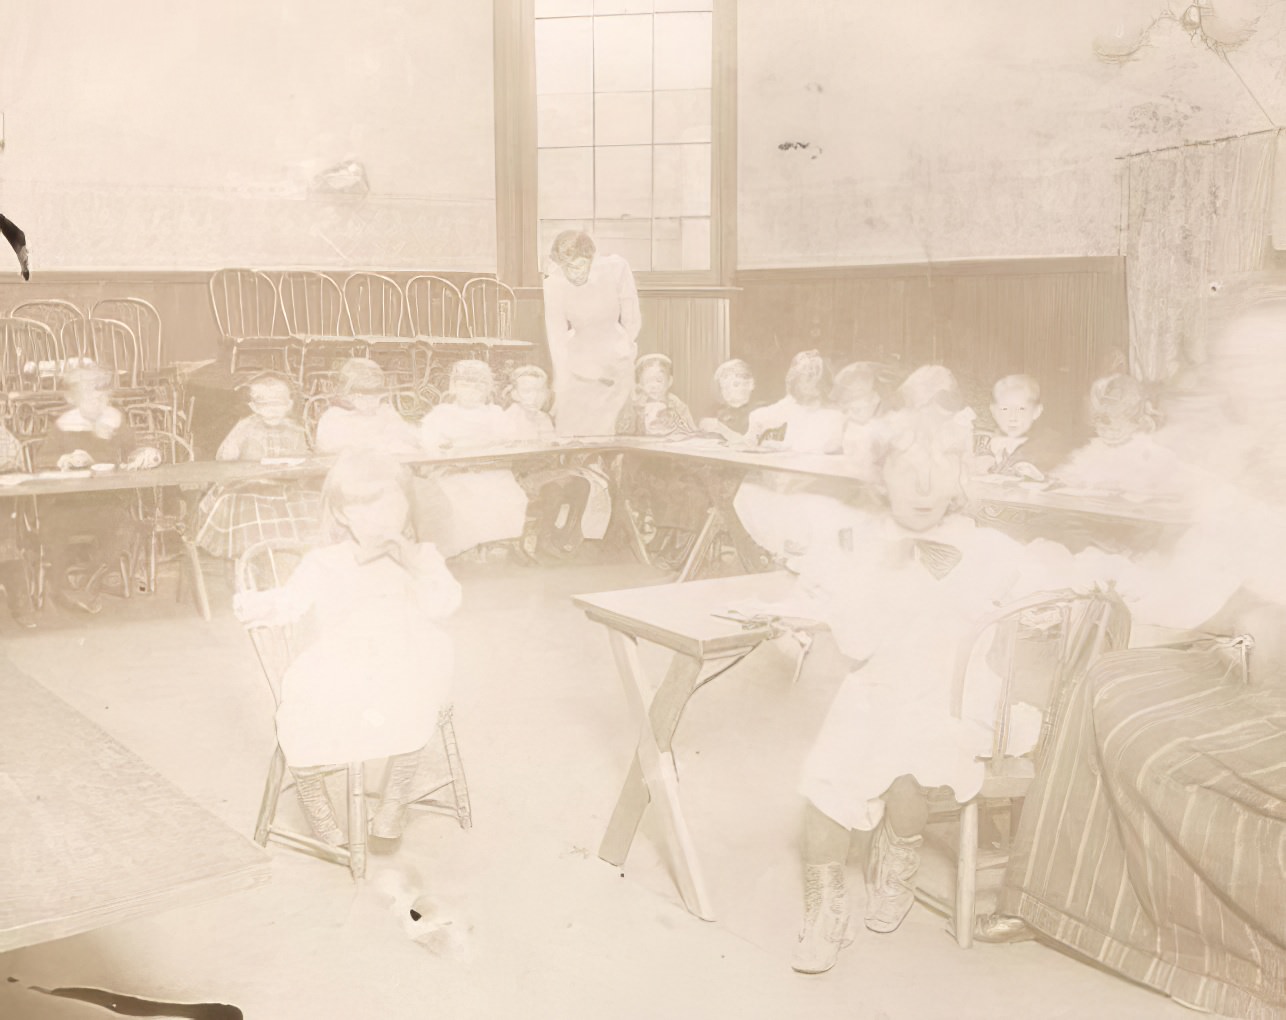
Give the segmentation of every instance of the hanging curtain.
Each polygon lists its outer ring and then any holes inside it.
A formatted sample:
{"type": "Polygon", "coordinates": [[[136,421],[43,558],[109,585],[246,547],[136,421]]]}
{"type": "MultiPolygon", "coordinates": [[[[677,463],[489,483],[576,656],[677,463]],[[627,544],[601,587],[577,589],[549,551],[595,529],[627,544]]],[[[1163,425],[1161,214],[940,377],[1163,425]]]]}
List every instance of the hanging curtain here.
{"type": "Polygon", "coordinates": [[[1163,383],[1185,369],[1205,361],[1207,309],[1212,283],[1264,268],[1270,230],[1270,205],[1277,131],[1270,131],[1209,143],[1199,143],[1127,157],[1126,267],[1130,328],[1130,360],[1132,373],[1145,381],[1163,383]]]}

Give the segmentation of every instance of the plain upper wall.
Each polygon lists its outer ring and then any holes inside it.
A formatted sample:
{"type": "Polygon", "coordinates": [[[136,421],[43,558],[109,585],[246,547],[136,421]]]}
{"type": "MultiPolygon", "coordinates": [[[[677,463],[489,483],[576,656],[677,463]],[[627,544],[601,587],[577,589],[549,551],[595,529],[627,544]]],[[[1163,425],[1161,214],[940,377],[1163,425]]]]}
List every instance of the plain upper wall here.
{"type": "Polygon", "coordinates": [[[27,231],[34,270],[207,269],[226,265],[415,268],[494,272],[496,265],[492,11],[486,0],[215,0],[206,3],[0,0],[0,113],[4,114],[5,145],[0,154],[0,209],[27,231]],[[320,194],[311,186],[318,172],[352,158],[364,165],[371,191],[364,200],[320,194]]]}
{"type": "MultiPolygon", "coordinates": [[[[1159,23],[1135,59],[1120,65],[1103,62],[1093,52],[1094,37],[1134,39],[1167,0],[1084,0],[1079,4],[1002,0],[972,3],[955,0],[738,0],[739,267],[839,266],[936,260],[1115,255],[1120,254],[1121,154],[1267,129],[1273,125],[1219,56],[1173,21],[1159,23]]],[[[1235,24],[1259,18],[1254,34],[1228,58],[1278,124],[1286,124],[1286,3],[1267,0],[1216,0],[1215,10],[1235,24]]],[[[1188,4],[1173,0],[1175,14],[1188,4]]]]}

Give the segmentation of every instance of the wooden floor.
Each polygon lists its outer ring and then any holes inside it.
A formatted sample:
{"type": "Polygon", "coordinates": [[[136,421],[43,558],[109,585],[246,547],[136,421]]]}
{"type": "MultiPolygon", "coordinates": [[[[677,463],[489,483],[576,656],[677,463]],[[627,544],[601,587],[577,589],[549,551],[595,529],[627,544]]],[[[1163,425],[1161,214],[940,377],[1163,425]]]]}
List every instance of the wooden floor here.
{"type": "MultiPolygon", "coordinates": [[[[795,975],[787,965],[799,920],[797,769],[838,681],[838,658],[822,638],[793,689],[789,648],[764,647],[693,698],[675,742],[682,792],[720,920],[704,923],[684,911],[646,819],[623,873],[596,859],[596,849],[630,758],[634,737],[604,635],[571,606],[571,595],[665,580],[647,567],[608,561],[538,571],[502,563],[462,567],[467,603],[454,624],[459,664],[456,727],[473,797],[475,828],[465,833],[444,817],[416,819],[394,858],[375,858],[373,879],[358,889],[341,868],[273,848],[273,880],[262,888],[0,956],[0,1017],[83,1019],[108,1013],[90,1005],[39,995],[32,987],[92,986],[150,999],[235,1003],[250,1018],[317,1020],[360,1017],[757,1018],[1080,1018],[1090,1015],[1125,1020],[1185,1017],[1186,1009],[1034,943],[960,951],[944,930],[944,920],[919,906],[893,936],[862,933],[827,976],[795,975]],[[465,960],[437,958],[407,938],[379,891],[390,868],[405,871],[471,931],[465,960]]],[[[174,601],[172,573],[154,597],[111,602],[97,620],[47,610],[38,631],[20,634],[0,615],[0,655],[80,710],[232,827],[250,833],[272,746],[271,700],[244,634],[230,616],[227,581],[215,565],[209,571],[216,618],[208,625],[174,601]]]]}

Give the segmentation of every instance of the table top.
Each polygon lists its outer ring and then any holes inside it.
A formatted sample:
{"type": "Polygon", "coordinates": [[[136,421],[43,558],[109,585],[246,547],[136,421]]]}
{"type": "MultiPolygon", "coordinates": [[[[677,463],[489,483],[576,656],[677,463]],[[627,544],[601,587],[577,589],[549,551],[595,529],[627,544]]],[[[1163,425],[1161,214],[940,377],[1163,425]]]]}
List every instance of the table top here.
{"type": "Polygon", "coordinates": [[[701,659],[732,654],[752,648],[773,635],[767,624],[741,624],[712,614],[727,612],[735,603],[784,600],[795,587],[795,576],[783,571],[667,584],[574,596],[573,603],[585,611],[590,619],[627,634],[701,659]]]}
{"type": "Polygon", "coordinates": [[[87,718],[0,659],[0,817],[5,821],[0,840],[0,952],[67,936],[262,884],[270,878],[268,854],[189,798],[87,718]]]}
{"type": "Polygon", "coordinates": [[[309,335],[299,338],[303,344],[320,343],[340,344],[358,342],[378,344],[405,344],[416,343],[434,346],[483,346],[491,348],[516,348],[529,349],[536,345],[531,341],[511,338],[491,337],[459,337],[420,335],[412,336],[365,334],[359,334],[355,336],[333,335],[309,335]]]}

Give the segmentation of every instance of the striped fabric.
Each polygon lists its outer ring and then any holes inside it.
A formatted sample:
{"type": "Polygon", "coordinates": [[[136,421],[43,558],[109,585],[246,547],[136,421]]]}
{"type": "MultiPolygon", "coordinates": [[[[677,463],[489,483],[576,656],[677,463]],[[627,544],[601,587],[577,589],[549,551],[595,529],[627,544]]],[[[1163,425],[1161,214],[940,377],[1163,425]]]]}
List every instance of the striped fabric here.
{"type": "Polygon", "coordinates": [[[1130,650],[1105,656],[1074,693],[1041,775],[1027,798],[1008,874],[1003,910],[1020,916],[1040,932],[1107,967],[1186,1003],[1225,1015],[1261,1019],[1286,1017],[1286,689],[1243,686],[1239,660],[1227,651],[1130,650]]]}

